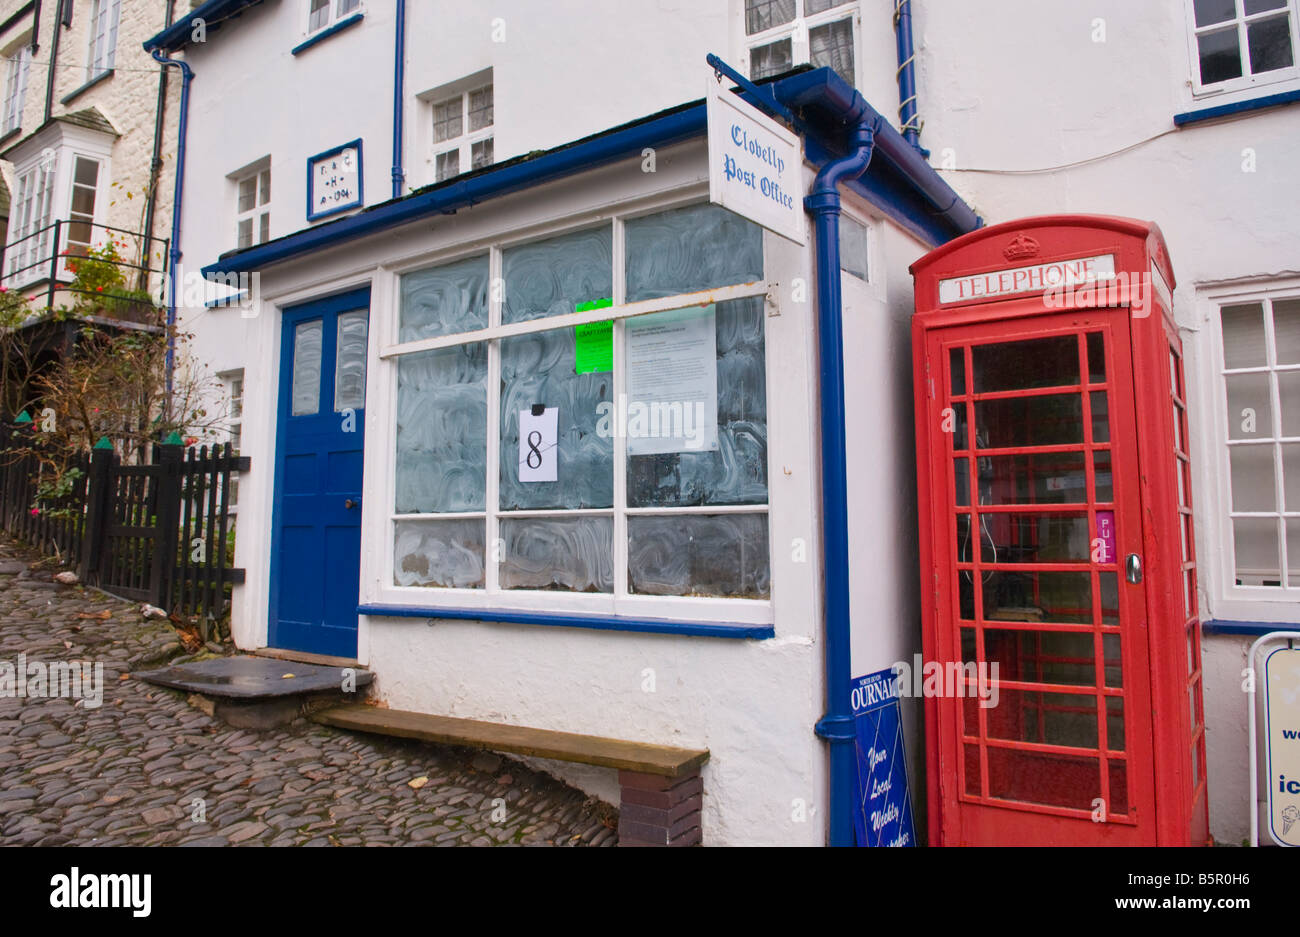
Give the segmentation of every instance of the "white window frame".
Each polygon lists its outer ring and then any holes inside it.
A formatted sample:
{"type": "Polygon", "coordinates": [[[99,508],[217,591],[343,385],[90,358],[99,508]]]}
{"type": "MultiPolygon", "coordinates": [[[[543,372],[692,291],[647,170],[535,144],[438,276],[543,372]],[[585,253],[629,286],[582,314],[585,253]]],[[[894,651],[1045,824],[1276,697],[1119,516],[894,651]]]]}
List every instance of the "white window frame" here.
{"type": "Polygon", "coordinates": [[[458,92],[430,98],[428,105],[429,111],[428,155],[427,160],[429,167],[428,174],[429,182],[445,181],[437,179],[437,161],[439,156],[454,151],[458,151],[458,172],[444,178],[450,178],[471,171],[473,146],[487,140],[493,140],[493,160],[485,165],[492,165],[495,161],[495,86],[490,80],[458,92]],[[460,135],[439,141],[434,140],[436,125],[436,108],[457,99],[460,100],[462,128],[460,135]],[[485,89],[491,90],[493,98],[493,121],[484,127],[474,131],[469,130],[470,95],[485,89]]]}
{"type": "Polygon", "coordinates": [[[328,0],[325,8],[326,14],[322,21],[313,27],[312,22],[312,9],[314,0],[303,0],[303,36],[308,37],[313,36],[356,14],[365,14],[365,0],[328,0]]]}
{"type": "Polygon", "coordinates": [[[63,236],[63,250],[71,249],[72,243],[70,239],[72,233],[73,213],[73,198],[78,188],[84,188],[84,184],[76,182],[76,169],[78,160],[85,160],[96,164],[96,178],[93,194],[92,210],[88,220],[77,219],[77,223],[84,223],[90,226],[89,242],[77,244],[88,249],[97,246],[100,239],[96,239],[96,226],[100,223],[102,194],[106,169],[105,160],[95,155],[70,150],[68,154],[68,193],[66,218],[68,225],[63,236]]]}
{"type": "Polygon", "coordinates": [[[1249,16],[1244,16],[1243,0],[1235,0],[1237,15],[1234,21],[1243,71],[1242,77],[1205,85],[1201,80],[1199,49],[1196,36],[1226,29],[1224,22],[1201,28],[1196,26],[1193,0],[1185,0],[1184,8],[1190,69],[1190,85],[1193,100],[1223,96],[1235,100],[1245,100],[1265,92],[1255,90],[1267,88],[1267,93],[1275,93],[1286,89],[1274,85],[1293,85],[1300,88],[1300,0],[1287,0],[1285,10],[1288,14],[1291,36],[1293,63],[1292,67],[1251,75],[1246,30],[1246,23],[1279,15],[1282,8],[1267,11],[1249,16]]]}
{"type": "Polygon", "coordinates": [[[5,57],[6,71],[3,124],[0,128],[0,133],[7,133],[20,129],[24,110],[32,57],[29,38],[25,38],[5,57]]]}
{"type": "Polygon", "coordinates": [[[87,82],[113,69],[115,64],[116,45],[120,20],[121,0],[94,0],[88,23],[88,39],[86,73],[87,82]]]}
{"type": "Polygon", "coordinates": [[[792,68],[811,63],[810,30],[818,26],[851,19],[854,71],[854,88],[861,85],[861,4],[856,0],[810,16],[804,16],[805,0],[795,0],[795,16],[793,21],[752,34],[746,32],[745,0],[740,0],[739,26],[743,41],[744,57],[744,73],[751,77],[752,50],[781,40],[789,36],[792,41],[792,68]]]}
{"type": "Polygon", "coordinates": [[[375,560],[379,580],[371,601],[414,608],[434,607],[649,617],[678,622],[723,622],[742,625],[773,624],[781,552],[773,541],[774,519],[781,507],[780,485],[773,483],[774,411],[772,372],[773,343],[769,337],[770,318],[765,317],[764,343],[769,431],[768,499],[760,504],[646,508],[626,508],[626,439],[614,438],[614,494],[611,508],[573,510],[553,509],[502,511],[499,506],[500,392],[500,347],[489,343],[487,415],[487,481],[484,511],[398,514],[393,510],[396,494],[396,440],[397,360],[401,355],[614,319],[614,400],[627,389],[623,326],[629,317],[753,296],[767,296],[769,306],[775,306],[775,286],[769,282],[774,258],[768,234],[763,234],[764,280],[631,303],[625,301],[624,223],[629,219],[702,203],[702,192],[688,192],[621,210],[614,208],[525,232],[516,232],[384,267],[388,285],[372,294],[372,303],[386,295],[391,306],[388,316],[371,318],[381,343],[372,362],[387,365],[377,377],[383,400],[377,400],[372,411],[388,415],[373,442],[386,453],[384,461],[381,557],[375,560]],[[485,329],[400,343],[400,275],[488,254],[490,282],[502,276],[502,252],[512,247],[612,224],[613,306],[508,324],[501,323],[503,296],[489,290],[489,324],[485,329]],[[757,598],[637,595],[627,592],[627,517],[646,515],[718,515],[722,514],[758,514],[766,516],[769,542],[769,597],[757,598]],[[585,515],[613,516],[614,590],[612,594],[499,588],[499,566],[491,560],[502,517],[575,517],[585,515]],[[398,520],[485,519],[485,583],[483,588],[397,586],[394,580],[395,527],[398,520]]]}
{"type": "MultiPolygon", "coordinates": [[[[246,396],[245,370],[241,368],[218,373],[217,377],[222,383],[226,400],[226,419],[227,441],[231,443],[234,454],[240,455],[243,439],[244,407],[246,396]]],[[[230,481],[231,498],[226,506],[229,514],[236,514],[237,508],[239,472],[231,472],[230,481]]]]}
{"type": "MultiPolygon", "coordinates": [[[[1221,311],[1222,307],[1300,297],[1300,278],[1287,278],[1262,283],[1226,285],[1206,288],[1197,296],[1205,341],[1199,344],[1194,362],[1184,352],[1188,388],[1199,386],[1200,418],[1192,429],[1201,467],[1196,474],[1201,487],[1196,493],[1204,507],[1196,518],[1199,537],[1210,549],[1200,550],[1201,586],[1209,603],[1202,616],[1208,619],[1272,622],[1295,622],[1300,601],[1300,588],[1285,585],[1275,586],[1236,585],[1235,550],[1231,508],[1231,469],[1221,311]],[[1201,379],[1193,382],[1193,368],[1204,373],[1201,379]]],[[[1280,403],[1276,391],[1271,389],[1272,427],[1269,434],[1276,440],[1280,438],[1280,403]]],[[[1279,453],[1275,448],[1275,483],[1279,500],[1283,483],[1279,453]]],[[[1271,325],[1265,329],[1269,363],[1276,363],[1271,325]]],[[[1300,365],[1284,365],[1274,371],[1300,371],[1300,365]]],[[[1300,517],[1300,513],[1287,511],[1285,517],[1300,517]]],[[[1287,565],[1296,566],[1295,560],[1287,557],[1287,565]]]]}
{"type": "Polygon", "coordinates": [[[270,231],[270,219],[274,196],[274,180],[270,177],[272,169],[269,156],[230,175],[233,193],[234,241],[237,251],[265,243],[272,238],[270,231]],[[254,179],[254,206],[242,212],[239,207],[240,189],[243,182],[254,179]],[[251,221],[250,244],[240,245],[239,229],[242,221],[251,221]],[[270,194],[263,200],[262,175],[267,177],[270,194]],[[267,219],[264,232],[262,218],[267,219]]]}

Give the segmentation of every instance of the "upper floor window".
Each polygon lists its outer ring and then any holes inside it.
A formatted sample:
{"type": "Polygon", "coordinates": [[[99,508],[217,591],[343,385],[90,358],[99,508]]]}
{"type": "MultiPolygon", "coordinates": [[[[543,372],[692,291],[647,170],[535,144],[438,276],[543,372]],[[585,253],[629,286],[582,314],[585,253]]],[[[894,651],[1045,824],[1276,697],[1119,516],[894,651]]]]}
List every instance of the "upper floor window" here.
{"type": "Polygon", "coordinates": [[[100,162],[84,155],[76,155],[73,160],[67,241],[67,249],[70,254],[86,255],[93,242],[94,236],[95,214],[100,172],[100,162]]]}
{"type": "Polygon", "coordinates": [[[115,51],[120,13],[121,0],[94,0],[89,25],[89,43],[87,63],[87,78],[92,79],[114,67],[115,51]]]}
{"type": "Polygon", "coordinates": [[[47,268],[52,244],[53,200],[57,165],[54,160],[41,160],[17,173],[14,199],[11,206],[10,227],[5,250],[5,284],[8,288],[36,281],[47,268]]]}
{"type": "Polygon", "coordinates": [[[1300,592],[1300,293],[1293,290],[1221,306],[1223,387],[1227,432],[1226,444],[1230,499],[1225,539],[1232,545],[1227,581],[1239,587],[1260,587],[1293,600],[1300,592]]]}
{"type": "Polygon", "coordinates": [[[21,123],[31,59],[30,45],[25,41],[10,55],[6,58],[6,77],[2,133],[18,129],[21,123]]]}
{"type": "Polygon", "coordinates": [[[757,80],[784,72],[798,65],[811,64],[815,67],[829,67],[851,84],[856,86],[855,53],[858,10],[856,0],[745,0],[745,23],[751,79],[757,80]]]}
{"type": "Polygon", "coordinates": [[[1300,44],[1297,32],[1297,0],[1191,0],[1188,7],[1195,65],[1194,86],[1197,91],[1230,91],[1297,76],[1296,51],[1300,44]]]}
{"type": "Polygon", "coordinates": [[[433,146],[434,181],[438,182],[467,171],[494,163],[493,133],[494,115],[493,86],[489,85],[433,102],[433,146]]]}
{"type": "Polygon", "coordinates": [[[309,4],[308,19],[308,34],[314,33],[336,23],[344,17],[359,10],[361,6],[361,0],[308,0],[309,4]]]}
{"type": "Polygon", "coordinates": [[[235,177],[237,192],[236,218],[237,224],[237,248],[242,249],[266,242],[270,237],[269,205],[271,194],[271,175],[269,165],[235,177]]]}

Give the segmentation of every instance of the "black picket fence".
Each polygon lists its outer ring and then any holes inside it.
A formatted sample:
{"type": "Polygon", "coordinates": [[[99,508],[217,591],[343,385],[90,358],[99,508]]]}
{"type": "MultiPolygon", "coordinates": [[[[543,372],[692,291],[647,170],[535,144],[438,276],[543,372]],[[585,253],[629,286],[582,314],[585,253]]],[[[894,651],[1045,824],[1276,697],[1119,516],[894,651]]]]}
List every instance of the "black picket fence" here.
{"type": "Polygon", "coordinates": [[[123,465],[111,447],[95,448],[89,456],[77,456],[69,467],[79,472],[57,492],[41,482],[51,476],[18,435],[32,432],[20,426],[6,429],[0,442],[0,523],[8,533],[76,568],[80,579],[114,594],[149,603],[186,618],[221,619],[228,613],[231,585],[244,582],[244,571],[233,567],[233,519],[229,512],[234,473],[249,470],[249,458],[234,455],[230,445],[186,449],[181,445],[154,445],[147,464],[123,465]]]}

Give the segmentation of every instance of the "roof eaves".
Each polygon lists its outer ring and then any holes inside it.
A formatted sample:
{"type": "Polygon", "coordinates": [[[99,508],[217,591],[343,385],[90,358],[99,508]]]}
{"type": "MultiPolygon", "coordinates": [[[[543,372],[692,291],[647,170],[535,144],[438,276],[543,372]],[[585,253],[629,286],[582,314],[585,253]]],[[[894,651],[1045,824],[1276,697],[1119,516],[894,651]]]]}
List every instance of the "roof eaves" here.
{"type": "Polygon", "coordinates": [[[179,51],[194,42],[195,22],[202,20],[205,33],[216,28],[224,21],[240,14],[247,8],[263,1],[261,0],[207,0],[180,18],[170,26],[146,40],[143,44],[144,50],[151,53],[156,50],[166,53],[179,51]]]}

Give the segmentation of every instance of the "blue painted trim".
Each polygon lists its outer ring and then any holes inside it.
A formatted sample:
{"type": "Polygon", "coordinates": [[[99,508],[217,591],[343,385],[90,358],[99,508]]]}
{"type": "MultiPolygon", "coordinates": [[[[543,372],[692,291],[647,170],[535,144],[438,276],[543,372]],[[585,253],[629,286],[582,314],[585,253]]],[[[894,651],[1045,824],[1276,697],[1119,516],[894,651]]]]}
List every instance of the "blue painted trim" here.
{"type": "Polygon", "coordinates": [[[400,198],[403,194],[404,183],[403,152],[404,75],[406,0],[397,0],[395,12],[394,94],[393,143],[393,164],[391,170],[392,198],[400,198]]]}
{"type": "Polygon", "coordinates": [[[1275,631],[1300,630],[1300,623],[1272,622],[1259,622],[1224,620],[1212,620],[1202,622],[1201,627],[1202,633],[1208,635],[1233,635],[1258,637],[1275,631]]]}
{"type": "Polygon", "coordinates": [[[662,619],[576,614],[561,614],[542,612],[407,606],[383,604],[363,604],[358,606],[358,614],[380,617],[462,620],[630,632],[743,639],[771,639],[775,634],[773,625],[742,625],[714,622],[686,622],[662,619]]]}
{"type": "Polygon", "coordinates": [[[1250,99],[1228,104],[1180,113],[1174,116],[1174,124],[1181,127],[1188,124],[1296,102],[1300,100],[1300,89],[1250,99]]]}
{"type": "Polygon", "coordinates": [[[360,207],[364,204],[364,184],[362,138],[352,141],[307,158],[306,168],[306,192],[307,208],[306,221],[312,222],[360,207]],[[354,201],[332,207],[322,212],[313,213],[313,197],[312,179],[314,163],[330,158],[351,147],[355,147],[357,152],[357,197],[354,201]]]}
{"type": "Polygon", "coordinates": [[[365,305],[369,309],[371,288],[367,286],[344,293],[313,300],[283,309],[281,316],[279,363],[276,408],[276,435],[273,459],[272,535],[268,581],[268,645],[276,647],[278,613],[276,603],[280,576],[281,538],[280,524],[282,513],[283,460],[291,394],[293,344],[291,327],[300,321],[365,305]]]}
{"type": "Polygon", "coordinates": [[[364,12],[357,12],[316,33],[298,45],[291,49],[291,54],[296,56],[315,45],[360,22],[364,19],[364,12]]]}
{"type": "Polygon", "coordinates": [[[215,29],[221,22],[237,15],[247,8],[263,1],[261,0],[209,0],[190,11],[170,26],[145,41],[142,47],[148,52],[176,52],[192,43],[193,20],[202,19],[210,25],[209,30],[215,29]]]}
{"type": "Polygon", "coordinates": [[[898,0],[894,18],[898,68],[896,72],[900,104],[898,112],[900,131],[908,143],[919,150],[919,125],[917,121],[917,89],[915,79],[915,57],[910,0],[898,0]]]}
{"type": "MultiPolygon", "coordinates": [[[[632,123],[532,156],[522,157],[449,180],[330,223],[303,230],[262,245],[230,253],[203,268],[204,274],[247,272],[434,215],[455,213],[460,208],[560,179],[626,158],[640,157],[643,147],[662,147],[703,135],[707,129],[704,103],[696,102],[647,120],[632,123]]],[[[854,126],[865,117],[875,118],[876,152],[870,172],[850,186],[925,242],[935,246],[982,226],[983,222],[911,145],[830,68],[821,68],[772,82],[773,93],[785,106],[807,109],[804,118],[814,128],[806,137],[806,152],[816,165],[843,154],[818,138],[842,141],[845,125],[854,126]]]]}

